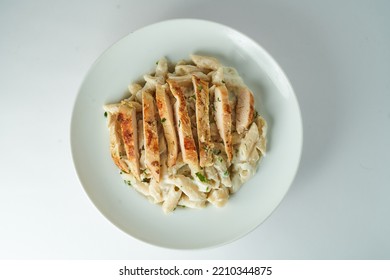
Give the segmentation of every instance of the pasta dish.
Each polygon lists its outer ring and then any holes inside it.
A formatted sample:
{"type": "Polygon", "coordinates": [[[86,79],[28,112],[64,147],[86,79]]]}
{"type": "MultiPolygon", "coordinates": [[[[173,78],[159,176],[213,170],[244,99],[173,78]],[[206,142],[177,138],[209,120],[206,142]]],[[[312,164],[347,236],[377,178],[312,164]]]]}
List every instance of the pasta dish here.
{"type": "Polygon", "coordinates": [[[103,105],[108,122],[111,157],[118,168],[125,183],[132,186],[153,203],[160,204],[165,213],[172,212],[178,206],[193,208],[203,208],[210,204],[219,207],[224,206],[231,195],[238,191],[245,182],[255,174],[260,159],[265,155],[267,124],[263,117],[256,113],[254,95],[234,68],[224,66],[214,57],[191,55],[191,60],[182,60],[173,65],[165,57],[156,62],[155,71],[151,74],[144,74],[142,81],[128,85],[130,96],[116,103],[103,105]]]}

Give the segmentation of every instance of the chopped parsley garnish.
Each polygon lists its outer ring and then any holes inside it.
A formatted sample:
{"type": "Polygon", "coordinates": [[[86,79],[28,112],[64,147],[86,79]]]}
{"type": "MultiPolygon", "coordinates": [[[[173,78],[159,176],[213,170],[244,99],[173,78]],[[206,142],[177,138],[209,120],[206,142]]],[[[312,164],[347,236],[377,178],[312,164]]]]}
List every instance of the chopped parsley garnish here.
{"type": "Polygon", "coordinates": [[[213,149],[213,154],[218,155],[221,153],[221,150],[217,149],[213,149]]]}
{"type": "Polygon", "coordinates": [[[179,119],[178,123],[178,127],[182,126],[181,125],[181,121],[179,119]]]}
{"type": "Polygon", "coordinates": [[[158,62],[157,60],[155,64],[158,65],[159,60],[158,62]]]}
{"type": "Polygon", "coordinates": [[[151,183],[150,182],[151,179],[149,178],[145,178],[141,181],[147,183],[151,183]]]}
{"type": "Polygon", "coordinates": [[[202,174],[200,172],[196,172],[198,173],[195,173],[198,178],[201,182],[208,182],[207,178],[202,174]]]}
{"type": "Polygon", "coordinates": [[[190,96],[192,98],[195,100],[196,100],[196,96],[194,95],[190,96]]]}
{"type": "Polygon", "coordinates": [[[225,83],[224,79],[223,81],[222,79],[222,83],[225,83]]]}
{"type": "Polygon", "coordinates": [[[203,86],[202,85],[198,85],[198,88],[197,86],[198,91],[202,91],[203,90],[203,86]]]}
{"type": "Polygon", "coordinates": [[[224,176],[227,177],[230,175],[228,170],[227,169],[224,173],[224,176]]]}
{"type": "Polygon", "coordinates": [[[222,157],[220,157],[219,160],[221,163],[223,161],[222,157]]]}
{"type": "Polygon", "coordinates": [[[131,186],[131,181],[129,180],[124,180],[124,184],[125,183],[130,186],[131,186]]]}
{"type": "Polygon", "coordinates": [[[166,120],[166,118],[162,118],[161,121],[161,123],[164,123],[166,120]]]}
{"type": "Polygon", "coordinates": [[[218,96],[217,101],[220,102],[221,102],[220,98],[218,96]]]}
{"type": "Polygon", "coordinates": [[[104,117],[107,117],[108,113],[107,115],[107,112],[104,112],[104,117]]]}

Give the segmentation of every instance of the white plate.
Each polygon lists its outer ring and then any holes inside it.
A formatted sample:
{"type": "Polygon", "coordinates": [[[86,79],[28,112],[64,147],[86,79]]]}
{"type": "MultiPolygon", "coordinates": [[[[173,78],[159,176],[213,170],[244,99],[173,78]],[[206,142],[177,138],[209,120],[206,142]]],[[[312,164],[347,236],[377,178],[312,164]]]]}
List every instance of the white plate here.
{"type": "Polygon", "coordinates": [[[71,127],[71,140],[73,159],[80,180],[88,196],[105,217],[129,235],[148,243],[168,248],[187,249],[210,247],[224,244],[240,238],[261,224],[277,207],[289,189],[298,168],[302,145],[302,125],[299,107],[291,85],[282,70],[269,54],[255,42],[244,35],[228,27],[212,22],[188,19],[180,19],[162,22],[145,27],[126,36],[107,50],[93,65],[82,83],[74,108],[71,127]],[[171,215],[164,215],[160,207],[152,204],[145,198],[123,183],[116,167],[111,160],[109,150],[109,138],[106,120],[103,115],[102,104],[120,101],[126,94],[127,85],[153,69],[157,60],[164,56],[173,61],[189,57],[190,53],[195,53],[215,56],[225,65],[235,67],[255,94],[256,107],[269,123],[268,142],[268,153],[261,163],[257,174],[231,197],[227,205],[222,208],[208,207],[202,210],[178,209],[171,215]]]}

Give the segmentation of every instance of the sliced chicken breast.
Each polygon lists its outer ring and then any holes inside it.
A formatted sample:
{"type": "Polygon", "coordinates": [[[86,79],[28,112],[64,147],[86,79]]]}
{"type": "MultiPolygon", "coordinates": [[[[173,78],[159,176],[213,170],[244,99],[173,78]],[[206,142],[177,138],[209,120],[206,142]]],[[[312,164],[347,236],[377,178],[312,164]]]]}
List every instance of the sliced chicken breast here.
{"type": "Polygon", "coordinates": [[[178,143],[176,131],[174,121],[171,102],[167,92],[168,88],[167,84],[163,85],[157,85],[156,90],[156,101],[159,114],[164,133],[167,144],[168,152],[168,159],[167,163],[169,167],[173,166],[176,162],[178,153],[178,143]]]}
{"type": "Polygon", "coordinates": [[[231,113],[231,109],[229,101],[229,94],[227,89],[225,85],[222,85],[215,88],[214,102],[215,112],[215,117],[218,130],[221,137],[224,143],[225,149],[229,164],[232,160],[233,155],[232,148],[232,131],[231,124],[232,126],[231,113]]]}
{"type": "Polygon", "coordinates": [[[196,113],[196,119],[198,140],[199,154],[199,163],[201,167],[204,167],[212,165],[212,146],[210,129],[209,112],[209,83],[193,75],[192,78],[194,90],[196,98],[196,107],[195,105],[196,113]]]}
{"type": "Polygon", "coordinates": [[[244,87],[239,90],[237,95],[236,116],[236,131],[240,134],[241,134],[248,129],[250,125],[253,121],[254,115],[254,98],[252,93],[248,88],[244,87]]]}
{"type": "Polygon", "coordinates": [[[188,113],[185,97],[182,89],[176,81],[168,79],[167,81],[170,87],[171,92],[176,99],[175,108],[175,115],[177,126],[179,141],[183,159],[183,161],[189,165],[191,169],[195,171],[199,169],[198,160],[198,155],[191,127],[191,122],[188,113]]]}
{"type": "Polygon", "coordinates": [[[122,105],[119,107],[118,120],[120,127],[123,141],[125,150],[127,157],[130,170],[136,179],[140,180],[139,156],[138,139],[137,129],[136,110],[125,105],[122,105]]]}
{"type": "Polygon", "coordinates": [[[142,93],[142,101],[143,123],[145,147],[145,164],[150,171],[154,179],[158,182],[160,181],[160,164],[159,141],[156,119],[155,118],[155,107],[154,100],[152,96],[147,90],[142,93]]]}
{"type": "Polygon", "coordinates": [[[120,126],[120,124],[117,119],[118,118],[118,114],[113,114],[109,113],[108,116],[108,124],[110,140],[110,148],[111,156],[115,164],[123,171],[127,173],[129,173],[129,169],[127,165],[123,159],[122,161],[122,155],[125,155],[124,145],[123,144],[121,131],[120,126]]]}

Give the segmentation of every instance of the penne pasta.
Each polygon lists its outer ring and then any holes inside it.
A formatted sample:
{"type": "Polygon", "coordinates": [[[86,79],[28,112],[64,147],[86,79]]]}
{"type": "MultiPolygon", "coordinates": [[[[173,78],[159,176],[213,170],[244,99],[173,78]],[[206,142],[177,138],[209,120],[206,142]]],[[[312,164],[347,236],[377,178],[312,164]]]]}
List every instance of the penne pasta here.
{"type": "Polygon", "coordinates": [[[127,85],[130,96],[111,104],[105,104],[103,108],[108,122],[111,158],[120,171],[123,181],[145,197],[152,203],[160,205],[164,213],[171,213],[179,206],[186,208],[201,209],[210,204],[221,208],[228,202],[230,195],[236,192],[255,174],[258,164],[266,153],[267,133],[267,124],[265,119],[256,112],[253,93],[245,84],[235,68],[223,66],[215,57],[194,54],[190,56],[191,60],[181,60],[174,65],[170,64],[166,58],[162,58],[156,62],[155,71],[144,75],[141,80],[127,85]]]}

